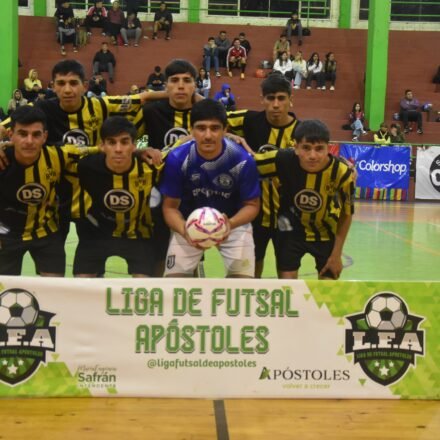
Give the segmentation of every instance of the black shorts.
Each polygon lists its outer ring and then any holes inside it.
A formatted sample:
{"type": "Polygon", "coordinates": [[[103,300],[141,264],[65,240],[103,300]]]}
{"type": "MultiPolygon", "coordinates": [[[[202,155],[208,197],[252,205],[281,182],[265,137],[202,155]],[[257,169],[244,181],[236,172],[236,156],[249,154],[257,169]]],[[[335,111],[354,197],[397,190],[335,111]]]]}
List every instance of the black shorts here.
{"type": "Polygon", "coordinates": [[[261,225],[261,223],[253,222],[253,235],[255,246],[255,258],[257,262],[265,259],[266,249],[271,239],[274,247],[275,255],[278,255],[278,234],[276,229],[265,227],[261,225]]]}
{"type": "Polygon", "coordinates": [[[151,239],[136,239],[116,238],[112,237],[108,238],[104,238],[99,236],[92,238],[83,236],[79,241],[75,254],[73,270],[73,275],[84,274],[91,274],[102,275],[105,270],[105,263],[107,259],[112,256],[118,256],[126,260],[129,274],[144,274],[149,276],[153,276],[154,248],[151,239]]]}
{"type": "MultiPolygon", "coordinates": [[[[297,271],[301,265],[301,260],[304,255],[308,253],[314,257],[317,271],[320,272],[325,265],[333,250],[334,244],[333,240],[329,241],[311,242],[299,238],[291,232],[283,232],[279,231],[277,241],[278,239],[280,244],[277,259],[277,264],[278,270],[285,272],[290,271],[297,271]]],[[[334,276],[329,270],[323,275],[329,278],[334,278],[334,276]]]]}
{"type": "Polygon", "coordinates": [[[152,242],[154,243],[155,257],[156,262],[165,261],[167,253],[169,243],[170,239],[170,230],[164,219],[162,209],[162,203],[158,207],[151,208],[152,217],[154,225],[153,227],[152,242]]]}
{"type": "Polygon", "coordinates": [[[0,275],[21,275],[23,257],[27,251],[29,252],[35,264],[37,273],[47,273],[60,274],[64,275],[65,271],[66,258],[64,246],[64,237],[59,233],[55,233],[43,238],[34,240],[24,241],[17,239],[0,238],[0,275]]]}

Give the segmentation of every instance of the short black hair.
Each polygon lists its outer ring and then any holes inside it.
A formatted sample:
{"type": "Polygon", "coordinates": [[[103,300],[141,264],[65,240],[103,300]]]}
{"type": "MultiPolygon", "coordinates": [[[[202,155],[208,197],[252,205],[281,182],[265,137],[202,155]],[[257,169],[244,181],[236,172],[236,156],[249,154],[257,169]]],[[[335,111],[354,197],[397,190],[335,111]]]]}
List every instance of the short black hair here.
{"type": "Polygon", "coordinates": [[[154,71],[158,73],[159,72],[161,71],[161,67],[158,65],[154,67],[154,71]]]}
{"type": "Polygon", "coordinates": [[[267,78],[262,81],[261,86],[262,95],[265,96],[269,94],[278,93],[286,93],[291,97],[292,89],[291,82],[287,80],[285,76],[279,72],[275,72],[270,74],[267,78]]]}
{"type": "Polygon", "coordinates": [[[299,123],[295,130],[294,134],[294,138],[297,143],[303,140],[312,143],[324,142],[327,143],[330,141],[330,133],[328,128],[322,121],[314,119],[316,120],[305,120],[299,123]]]}
{"type": "Polygon", "coordinates": [[[179,74],[189,73],[194,79],[197,77],[197,72],[195,67],[191,63],[186,60],[182,59],[174,59],[166,66],[165,71],[165,75],[166,79],[174,75],[179,74]]]}
{"type": "Polygon", "coordinates": [[[100,132],[101,140],[104,141],[108,138],[113,137],[125,133],[129,134],[133,142],[137,139],[137,132],[135,126],[129,120],[124,117],[120,116],[113,116],[106,119],[103,123],[101,127],[100,132]]]}
{"type": "Polygon", "coordinates": [[[11,114],[11,120],[10,125],[13,130],[17,123],[24,125],[28,125],[41,122],[45,131],[47,128],[47,117],[43,110],[37,107],[25,105],[18,108],[11,114]]]}
{"type": "Polygon", "coordinates": [[[224,107],[220,102],[210,99],[205,99],[194,104],[191,110],[191,124],[193,127],[196,122],[206,120],[217,120],[221,123],[224,128],[227,124],[227,118],[226,111],[224,107]]]}
{"type": "Polygon", "coordinates": [[[71,60],[67,59],[59,62],[53,67],[52,72],[52,79],[55,79],[56,75],[60,74],[62,75],[66,75],[70,73],[78,75],[82,82],[86,81],[85,80],[85,73],[84,68],[82,64],[75,60],[71,60]]]}

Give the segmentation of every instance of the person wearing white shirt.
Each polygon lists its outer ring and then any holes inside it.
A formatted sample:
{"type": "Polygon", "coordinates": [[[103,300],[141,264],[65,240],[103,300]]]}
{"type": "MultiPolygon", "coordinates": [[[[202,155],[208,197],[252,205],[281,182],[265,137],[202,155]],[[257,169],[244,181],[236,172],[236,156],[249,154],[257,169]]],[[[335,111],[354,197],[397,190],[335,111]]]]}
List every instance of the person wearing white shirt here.
{"type": "Polygon", "coordinates": [[[289,81],[292,80],[293,76],[293,70],[292,61],[290,60],[286,51],[285,51],[281,53],[280,57],[277,58],[273,66],[273,70],[279,72],[285,76],[289,81]]]}
{"type": "Polygon", "coordinates": [[[318,52],[314,52],[311,56],[307,63],[307,76],[306,85],[308,90],[312,89],[311,88],[311,83],[314,79],[317,84],[316,89],[321,90],[324,85],[324,80],[323,65],[319,58],[318,52]]]}

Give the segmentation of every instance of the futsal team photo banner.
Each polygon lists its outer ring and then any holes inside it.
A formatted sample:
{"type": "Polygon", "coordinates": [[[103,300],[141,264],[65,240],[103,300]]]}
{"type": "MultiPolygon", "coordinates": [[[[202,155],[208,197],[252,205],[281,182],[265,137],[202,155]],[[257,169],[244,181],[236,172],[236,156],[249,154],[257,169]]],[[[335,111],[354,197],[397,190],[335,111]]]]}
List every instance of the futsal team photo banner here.
{"type": "Polygon", "coordinates": [[[417,147],[416,177],[415,195],[416,199],[435,200],[440,200],[440,146],[432,146],[427,148],[417,147]]]}
{"type": "Polygon", "coordinates": [[[340,144],[340,155],[344,157],[354,164],[358,174],[355,186],[365,188],[390,189],[402,189],[406,190],[409,188],[410,174],[410,166],[411,148],[406,146],[380,146],[345,144],[340,144]]]}
{"type": "Polygon", "coordinates": [[[0,397],[105,396],[228,398],[341,398],[440,399],[440,282],[377,282],[204,279],[56,279],[32,277],[0,277],[0,397]]]}

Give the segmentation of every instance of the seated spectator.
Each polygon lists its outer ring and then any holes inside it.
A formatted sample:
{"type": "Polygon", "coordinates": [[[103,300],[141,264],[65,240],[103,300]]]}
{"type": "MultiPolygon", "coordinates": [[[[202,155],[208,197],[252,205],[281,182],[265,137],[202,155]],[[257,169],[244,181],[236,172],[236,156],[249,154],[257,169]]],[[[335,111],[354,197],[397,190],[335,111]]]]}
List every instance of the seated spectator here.
{"type": "Polygon", "coordinates": [[[377,143],[384,145],[390,144],[391,140],[390,133],[389,133],[387,124],[385,122],[381,123],[380,128],[374,135],[374,142],[377,143]]]}
{"type": "Polygon", "coordinates": [[[228,51],[227,58],[227,71],[229,76],[232,77],[232,73],[231,68],[237,68],[241,70],[240,78],[245,80],[245,71],[246,67],[247,59],[246,49],[240,45],[240,41],[239,38],[234,38],[233,44],[228,51]]]}
{"type": "Polygon", "coordinates": [[[302,44],[302,26],[301,21],[299,18],[298,13],[299,12],[295,11],[291,13],[291,18],[287,20],[285,31],[288,40],[291,45],[291,39],[292,35],[294,35],[298,36],[298,45],[301,46],[302,44]]]}
{"type": "Polygon", "coordinates": [[[397,143],[401,143],[405,142],[405,137],[401,130],[401,128],[400,124],[396,123],[392,123],[390,126],[390,141],[392,144],[397,143]]]}
{"type": "Polygon", "coordinates": [[[130,86],[130,92],[129,90],[128,95],[135,95],[140,93],[140,91],[139,87],[135,84],[134,84],[130,86]]]}
{"type": "Polygon", "coordinates": [[[317,84],[317,89],[321,89],[324,85],[323,65],[319,58],[318,52],[314,52],[311,56],[307,63],[307,73],[306,86],[309,91],[311,88],[311,83],[314,79],[317,84]]]}
{"type": "Polygon", "coordinates": [[[107,95],[107,86],[106,81],[101,74],[97,74],[93,76],[89,82],[88,88],[87,97],[92,97],[94,96],[99,97],[103,97],[107,95]]]}
{"type": "Polygon", "coordinates": [[[157,38],[157,34],[159,30],[164,30],[166,34],[165,39],[170,41],[170,34],[173,22],[173,18],[171,12],[167,8],[166,2],[161,2],[159,7],[159,11],[155,12],[153,27],[153,39],[156,40],[157,38]]]}
{"type": "Polygon", "coordinates": [[[74,53],[78,52],[76,27],[74,19],[70,17],[63,20],[63,22],[59,21],[58,25],[59,39],[61,47],[61,55],[66,56],[65,43],[72,43],[73,47],[73,51],[74,53]]]}
{"type": "Polygon", "coordinates": [[[408,89],[405,92],[405,96],[400,102],[400,111],[399,118],[403,121],[404,127],[404,132],[408,133],[410,130],[408,121],[417,121],[417,133],[421,134],[423,133],[422,122],[422,115],[420,102],[414,98],[412,90],[408,89]]]}
{"type": "Polygon", "coordinates": [[[209,95],[211,87],[211,82],[209,74],[210,73],[205,70],[202,66],[199,70],[199,74],[196,79],[196,92],[203,96],[205,97],[203,98],[209,98],[209,95]]]}
{"type": "Polygon", "coordinates": [[[147,89],[149,89],[155,91],[161,91],[165,89],[165,85],[166,81],[165,75],[161,72],[161,67],[159,66],[155,66],[154,71],[154,72],[150,74],[147,80],[147,86],[146,84],[147,89]]]}
{"type": "Polygon", "coordinates": [[[244,47],[246,50],[248,57],[251,50],[251,46],[250,42],[246,39],[246,36],[244,32],[240,32],[239,35],[240,45],[244,47]]]}
{"type": "Polygon", "coordinates": [[[438,84],[440,84],[440,67],[439,65],[436,75],[434,75],[433,79],[433,83],[438,84]]]}
{"type": "Polygon", "coordinates": [[[214,100],[219,102],[225,107],[226,111],[231,111],[236,110],[236,104],[234,95],[232,94],[230,85],[226,83],[222,85],[221,91],[217,92],[214,97],[214,100]]]}
{"type": "Polygon", "coordinates": [[[28,101],[24,98],[21,90],[20,89],[16,89],[13,93],[12,98],[9,100],[7,109],[8,115],[9,115],[15,111],[16,109],[20,107],[28,104],[28,101]]]}
{"type": "Polygon", "coordinates": [[[109,72],[109,79],[112,84],[114,81],[114,70],[116,63],[115,57],[112,52],[108,50],[108,46],[106,42],[103,42],[101,46],[101,50],[96,53],[93,59],[93,71],[94,75],[98,75],[102,72],[109,72]]]}
{"type": "Polygon", "coordinates": [[[329,81],[331,82],[330,89],[331,91],[335,90],[336,72],[336,62],[335,57],[333,52],[330,52],[326,54],[326,55],[323,67],[324,80],[324,84],[321,89],[326,91],[326,88],[325,81],[329,81]]]}
{"type": "Polygon", "coordinates": [[[34,102],[35,103],[39,102],[44,101],[47,99],[46,95],[46,91],[43,89],[42,89],[38,92],[37,97],[34,102]]]}
{"type": "Polygon", "coordinates": [[[306,61],[302,58],[302,53],[303,52],[299,51],[295,54],[294,61],[293,59],[292,64],[294,79],[294,89],[300,89],[302,80],[307,78],[307,65],[306,61]]]}
{"type": "Polygon", "coordinates": [[[353,141],[358,141],[361,135],[368,133],[364,129],[365,115],[363,111],[360,103],[356,102],[353,105],[352,111],[349,115],[349,121],[350,125],[353,130],[353,141]]]}
{"type": "Polygon", "coordinates": [[[106,28],[107,33],[110,37],[113,45],[117,45],[117,39],[123,25],[125,21],[125,16],[123,12],[120,7],[119,1],[113,1],[112,8],[108,10],[107,21],[107,30],[106,28]]]}
{"type": "Polygon", "coordinates": [[[134,47],[138,47],[140,39],[142,35],[142,29],[140,21],[137,17],[135,12],[131,12],[124,21],[124,23],[120,31],[122,38],[124,42],[124,46],[128,46],[128,39],[134,39],[134,47]]]}
{"type": "Polygon", "coordinates": [[[218,49],[219,64],[221,68],[226,66],[226,59],[228,51],[231,45],[230,41],[228,40],[226,31],[222,30],[219,34],[215,40],[215,43],[218,49]]]}
{"type": "Polygon", "coordinates": [[[38,77],[38,71],[35,69],[30,69],[28,77],[24,79],[24,95],[28,102],[33,102],[37,96],[39,91],[43,88],[41,82],[38,77]]]}
{"type": "Polygon", "coordinates": [[[209,72],[213,65],[216,77],[220,77],[221,75],[219,71],[219,51],[215,42],[215,37],[208,37],[208,44],[204,45],[203,50],[204,64],[206,72],[209,72]]]}
{"type": "Polygon", "coordinates": [[[283,52],[287,52],[289,59],[291,54],[290,49],[290,44],[288,40],[287,39],[286,34],[281,34],[279,39],[275,42],[273,49],[273,62],[274,62],[280,57],[283,52]]]}
{"type": "Polygon", "coordinates": [[[289,57],[288,58],[287,52],[283,52],[280,57],[276,60],[273,66],[273,70],[280,73],[286,77],[289,81],[291,81],[293,77],[293,67],[292,62],[289,57]]]}
{"type": "Polygon", "coordinates": [[[102,28],[102,35],[105,36],[107,27],[107,17],[108,13],[106,8],[102,6],[104,5],[102,1],[94,1],[94,6],[90,7],[87,13],[85,21],[86,28],[88,35],[91,35],[91,27],[98,28],[102,28]]]}
{"type": "Polygon", "coordinates": [[[54,86],[53,80],[51,80],[48,84],[46,90],[46,99],[56,98],[56,94],[53,88],[54,86]]]}

